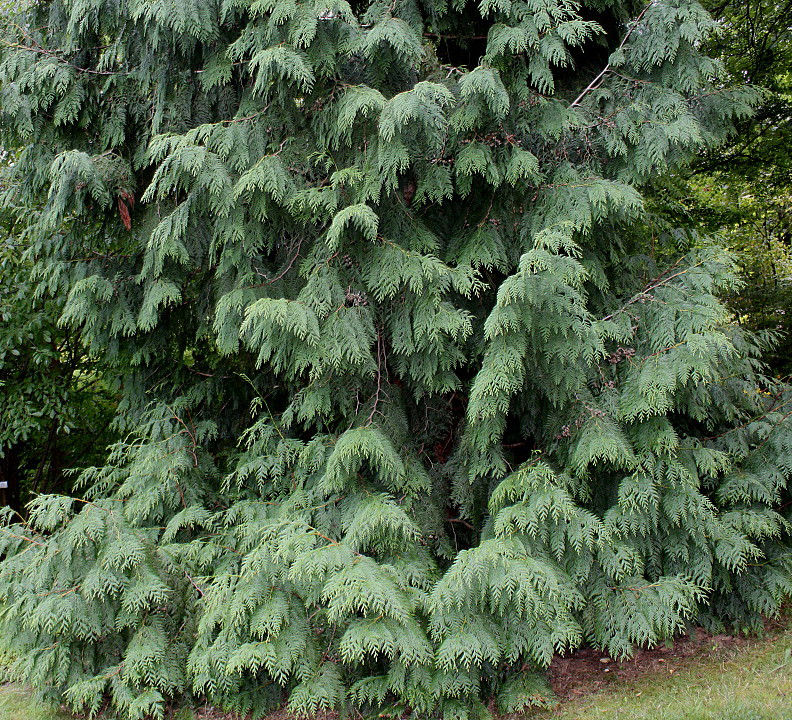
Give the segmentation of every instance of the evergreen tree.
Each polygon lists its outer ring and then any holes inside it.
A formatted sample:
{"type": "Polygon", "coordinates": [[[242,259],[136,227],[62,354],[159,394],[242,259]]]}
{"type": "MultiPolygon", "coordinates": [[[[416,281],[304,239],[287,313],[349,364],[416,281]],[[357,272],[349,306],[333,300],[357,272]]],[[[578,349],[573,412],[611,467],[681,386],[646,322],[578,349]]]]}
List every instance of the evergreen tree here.
{"type": "Polygon", "coordinates": [[[104,465],[83,472],[84,499],[44,494],[31,503],[29,523],[3,527],[0,570],[3,639],[15,657],[14,674],[93,714],[109,703],[126,717],[163,716],[170,702],[195,696],[257,715],[283,703],[302,715],[328,708],[395,706],[454,719],[485,715],[491,699],[505,712],[547,700],[536,673],[555,653],[588,641],[617,657],[672,636],[692,620],[750,627],[792,592],[788,518],[784,514],[792,452],[787,390],[761,378],[760,339],[737,330],[717,297],[735,282],[729,255],[655,219],[641,199],[644,185],[720,141],[734,118],[748,114],[753,95],[718,81],[718,65],[698,51],[714,23],[693,0],[654,0],[644,7],[622,0],[440,0],[351,3],[341,0],[43,0],[27,4],[5,24],[0,55],[0,128],[5,143],[23,146],[8,199],[29,207],[27,229],[40,295],[65,298],[61,324],[79,331],[87,351],[117,368],[125,439],[112,447],[104,465]]]}

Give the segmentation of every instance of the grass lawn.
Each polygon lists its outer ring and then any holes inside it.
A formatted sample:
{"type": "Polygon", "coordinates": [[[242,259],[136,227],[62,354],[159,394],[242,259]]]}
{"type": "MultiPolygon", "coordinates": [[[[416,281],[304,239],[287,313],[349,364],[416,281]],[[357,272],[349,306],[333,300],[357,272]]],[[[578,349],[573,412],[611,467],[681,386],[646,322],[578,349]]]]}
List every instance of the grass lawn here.
{"type": "MultiPolygon", "coordinates": [[[[667,651],[658,651],[644,655],[635,663],[601,662],[597,656],[586,665],[573,658],[567,668],[568,675],[562,702],[554,709],[547,711],[531,711],[512,720],[792,720],[792,621],[788,617],[784,625],[771,629],[766,638],[736,641],[707,636],[696,643],[694,655],[667,651]]],[[[69,716],[33,701],[27,690],[15,685],[0,685],[0,720],[69,720],[69,716]]],[[[178,713],[185,719],[192,713],[178,713]]]]}
{"type": "Polygon", "coordinates": [[[0,690],[0,720],[66,720],[67,716],[53,709],[32,700],[29,692],[23,688],[15,685],[1,685],[0,690]]]}

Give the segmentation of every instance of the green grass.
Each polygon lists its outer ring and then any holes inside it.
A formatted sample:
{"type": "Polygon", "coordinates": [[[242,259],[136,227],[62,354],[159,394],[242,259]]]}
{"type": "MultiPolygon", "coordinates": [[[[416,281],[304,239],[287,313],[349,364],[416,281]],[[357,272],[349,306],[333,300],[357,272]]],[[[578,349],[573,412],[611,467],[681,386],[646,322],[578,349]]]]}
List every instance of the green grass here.
{"type": "MultiPolygon", "coordinates": [[[[550,711],[535,711],[516,717],[520,720],[792,720],[792,623],[788,629],[769,638],[752,641],[735,649],[714,649],[711,654],[680,660],[672,665],[673,672],[661,671],[628,681],[614,679],[607,687],[581,699],[564,703],[550,711]]],[[[33,700],[30,693],[17,685],[0,685],[0,720],[70,720],[70,716],[33,700]]]]}
{"type": "Polygon", "coordinates": [[[25,689],[15,685],[0,685],[0,720],[67,720],[71,717],[55,709],[50,706],[37,702],[31,697],[31,693],[25,689]]]}

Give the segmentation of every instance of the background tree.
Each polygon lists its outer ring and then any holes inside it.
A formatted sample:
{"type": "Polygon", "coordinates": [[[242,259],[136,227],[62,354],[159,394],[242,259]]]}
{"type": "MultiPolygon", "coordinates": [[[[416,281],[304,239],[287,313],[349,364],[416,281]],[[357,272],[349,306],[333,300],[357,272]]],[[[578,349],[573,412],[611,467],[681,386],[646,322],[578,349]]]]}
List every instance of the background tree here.
{"type": "Polygon", "coordinates": [[[737,253],[745,283],[729,300],[742,323],[751,328],[777,332],[778,345],[766,358],[775,372],[788,375],[792,367],[792,221],[792,152],[792,25],[789,20],[792,8],[789,3],[751,0],[747,2],[713,2],[704,4],[719,21],[719,32],[707,47],[723,61],[729,75],[734,81],[750,83],[764,90],[754,114],[739,121],[728,144],[706,155],[695,164],[686,206],[706,232],[720,234],[727,245],[737,253]]]}
{"type": "Polygon", "coordinates": [[[101,460],[114,436],[110,430],[115,408],[115,396],[105,384],[96,360],[85,356],[77,332],[57,325],[63,302],[53,298],[37,298],[31,263],[26,254],[27,246],[18,215],[27,209],[5,207],[0,213],[0,480],[6,487],[0,489],[0,505],[7,505],[20,514],[31,493],[72,491],[72,481],[64,474],[68,468],[84,467],[101,460]]]}
{"type": "Polygon", "coordinates": [[[734,118],[747,114],[755,94],[720,82],[717,63],[699,52],[714,23],[695,1],[598,2],[362,3],[267,0],[51,0],[24,7],[4,29],[0,59],[0,130],[7,145],[22,147],[8,199],[28,209],[24,228],[41,295],[63,299],[61,323],[116,372],[124,437],[101,465],[82,473],[88,501],[50,494],[34,501],[29,522],[4,527],[0,573],[3,637],[15,655],[14,674],[93,714],[108,703],[127,716],[164,715],[171,702],[196,695],[257,715],[286,701],[293,711],[390,705],[457,718],[485,715],[491,698],[505,712],[547,699],[533,671],[584,639],[619,657],[671,636],[691,620],[754,626],[792,591],[786,506],[791,441],[787,390],[759,375],[759,340],[735,327],[717,296],[734,285],[730,256],[661,221],[643,204],[642,188],[721,140],[734,118]]]}

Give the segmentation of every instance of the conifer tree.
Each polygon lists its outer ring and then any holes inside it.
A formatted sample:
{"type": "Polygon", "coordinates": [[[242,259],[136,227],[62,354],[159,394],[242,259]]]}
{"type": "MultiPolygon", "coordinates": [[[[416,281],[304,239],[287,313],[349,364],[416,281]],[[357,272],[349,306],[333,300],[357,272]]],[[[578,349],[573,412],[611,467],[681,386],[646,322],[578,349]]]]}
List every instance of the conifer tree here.
{"type": "Polygon", "coordinates": [[[65,298],[61,323],[80,332],[87,351],[117,368],[125,439],[111,448],[105,464],[82,473],[85,497],[41,496],[31,504],[29,523],[5,525],[0,546],[2,629],[16,676],[92,714],[109,705],[126,717],[163,716],[172,703],[196,697],[256,715],[285,703],[294,712],[391,706],[449,718],[485,717],[492,702],[505,713],[548,699],[538,671],[558,652],[589,642],[618,657],[668,638],[692,621],[752,626],[792,592],[787,484],[792,462],[787,390],[761,378],[762,339],[738,331],[717,297],[735,281],[728,254],[654,218],[641,188],[723,139],[733,119],[749,112],[753,94],[721,84],[717,64],[698,51],[714,23],[694,0],[480,0],[371,0],[37,0],[6,21],[0,54],[0,127],[4,141],[24,148],[15,167],[14,201],[30,206],[27,230],[40,294],[65,298]]]}

